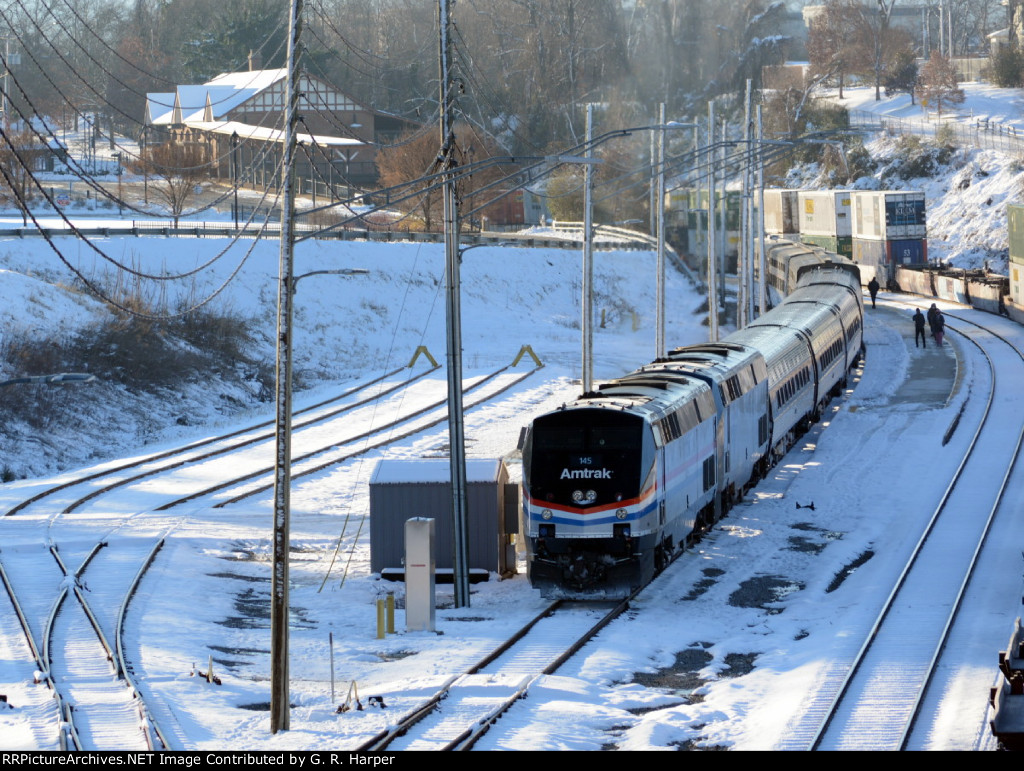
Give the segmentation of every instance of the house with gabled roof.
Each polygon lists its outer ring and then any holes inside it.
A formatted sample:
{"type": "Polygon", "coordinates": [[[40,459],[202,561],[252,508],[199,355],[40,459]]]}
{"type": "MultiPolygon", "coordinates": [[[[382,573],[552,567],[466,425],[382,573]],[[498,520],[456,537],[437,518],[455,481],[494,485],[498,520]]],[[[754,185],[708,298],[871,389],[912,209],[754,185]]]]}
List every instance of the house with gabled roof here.
{"type": "MultiPolygon", "coordinates": [[[[144,143],[169,142],[201,146],[211,162],[212,176],[264,188],[277,186],[279,161],[282,155],[286,114],[286,68],[224,73],[202,85],[178,85],[174,92],[147,93],[144,143]]],[[[331,185],[362,186],[376,182],[376,146],[393,141],[412,125],[404,120],[363,106],[327,82],[303,72],[299,77],[299,131],[297,139],[303,151],[298,154],[297,175],[331,185]]]]}

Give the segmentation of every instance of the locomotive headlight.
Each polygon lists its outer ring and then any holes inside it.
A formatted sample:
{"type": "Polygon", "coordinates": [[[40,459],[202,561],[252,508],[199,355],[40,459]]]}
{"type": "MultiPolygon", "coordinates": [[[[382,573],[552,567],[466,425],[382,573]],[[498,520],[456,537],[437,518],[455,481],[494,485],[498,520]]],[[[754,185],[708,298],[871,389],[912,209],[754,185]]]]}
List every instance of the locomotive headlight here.
{"type": "Polygon", "coordinates": [[[582,504],[595,502],[597,496],[596,491],[592,490],[582,491],[584,490],[575,490],[572,494],[572,499],[574,503],[582,504]]]}
{"type": "Polygon", "coordinates": [[[626,509],[622,508],[616,510],[616,517],[621,520],[626,519],[628,513],[626,509]]]}
{"type": "Polygon", "coordinates": [[[597,497],[596,491],[592,490],[588,490],[586,493],[586,502],[589,503],[596,501],[597,497]]]}
{"type": "Polygon", "coordinates": [[[543,509],[541,513],[541,517],[545,520],[550,520],[552,517],[552,511],[549,509],[543,509]]]}

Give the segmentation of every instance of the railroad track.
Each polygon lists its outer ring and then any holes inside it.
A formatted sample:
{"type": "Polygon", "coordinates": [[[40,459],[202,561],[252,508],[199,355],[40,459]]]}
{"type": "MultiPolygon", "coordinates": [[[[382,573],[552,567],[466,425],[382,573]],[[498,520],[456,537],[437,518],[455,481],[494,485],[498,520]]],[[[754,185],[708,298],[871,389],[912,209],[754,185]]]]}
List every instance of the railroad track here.
{"type": "MultiPolygon", "coordinates": [[[[499,719],[528,697],[531,688],[545,676],[554,674],[571,661],[606,627],[628,611],[632,603],[646,591],[657,591],[657,577],[654,582],[635,591],[626,599],[616,602],[576,602],[560,599],[553,602],[489,654],[462,673],[450,677],[434,690],[426,694],[397,721],[357,747],[358,751],[469,751],[496,726],[501,734],[499,719]]],[[[669,566],[686,553],[677,551],[669,566]]],[[[402,694],[390,694],[388,700],[404,698],[402,694]]],[[[405,694],[404,699],[416,701],[415,694],[405,694]]],[[[496,737],[489,735],[488,740],[493,743],[496,737]]]]}
{"type": "MultiPolygon", "coordinates": [[[[32,651],[36,669],[32,677],[51,690],[57,719],[48,723],[57,733],[48,736],[37,729],[36,747],[68,749],[139,750],[167,749],[158,726],[153,723],[117,649],[120,619],[119,604],[130,588],[117,583],[120,573],[114,570],[93,571],[100,581],[92,588],[83,580],[86,569],[108,545],[102,542],[92,549],[73,571],[53,544],[48,550],[61,575],[52,572],[49,581],[40,571],[40,550],[24,544],[3,550],[3,580],[9,600],[18,611],[21,629],[32,651]]],[[[119,544],[115,559],[136,559],[126,546],[119,544]]]]}
{"type": "MultiPolygon", "coordinates": [[[[4,582],[11,603],[0,607],[6,637],[20,627],[22,636],[7,647],[21,648],[21,680],[37,672],[57,695],[51,724],[67,726],[59,737],[32,739],[29,746],[88,749],[171,749],[162,729],[148,716],[140,690],[132,681],[120,638],[128,602],[163,533],[138,534],[147,528],[145,512],[118,502],[121,496],[138,499],[140,485],[168,485],[176,476],[211,462],[235,457],[273,439],[273,433],[262,431],[267,422],[154,456],[111,466],[47,488],[10,507],[5,524],[5,554],[0,555],[0,570],[7,564],[4,582]],[[94,528],[101,501],[110,532],[92,548],[77,535],[76,519],[88,507],[89,528],[94,528]],[[64,558],[80,567],[73,572],[59,559],[55,560],[62,571],[49,581],[39,575],[44,542],[56,559],[60,557],[56,542],[67,544],[64,558]],[[104,564],[123,563],[118,568],[84,570],[102,552],[104,564]],[[45,518],[47,536],[40,539],[39,520],[45,518]],[[133,536],[117,537],[130,521],[133,536]],[[111,673],[120,682],[110,687],[111,673]],[[130,587],[126,578],[135,574],[130,587]]],[[[426,383],[428,394],[409,396],[410,407],[400,407],[410,386],[438,368],[397,382],[383,383],[393,372],[300,411],[308,416],[294,425],[313,434],[313,441],[306,445],[292,476],[302,476],[334,466],[359,454],[429,428],[446,420],[445,399],[432,394],[445,389],[426,383]],[[398,417],[383,420],[373,430],[346,434],[344,422],[362,410],[373,412],[393,408],[398,417]],[[369,395],[358,393],[379,384],[369,395]]],[[[507,366],[469,382],[465,390],[477,396],[465,409],[485,404],[537,371],[507,375],[507,366]]],[[[168,501],[166,497],[148,510],[165,510],[260,477],[262,469],[168,501]]],[[[250,486],[235,501],[262,492],[266,486],[250,486]]]]}
{"type": "Polygon", "coordinates": [[[628,609],[632,597],[615,604],[554,602],[489,655],[460,675],[448,679],[393,725],[359,746],[359,751],[376,752],[382,751],[469,750],[517,702],[528,695],[530,687],[542,676],[552,674],[609,623],[628,609]]]}
{"type": "MultiPolygon", "coordinates": [[[[51,486],[29,497],[8,509],[4,516],[13,516],[44,500],[51,509],[59,508],[62,513],[71,513],[92,499],[125,485],[177,468],[227,454],[272,438],[275,433],[262,430],[275,424],[269,419],[226,434],[212,437],[161,453],[145,456],[73,477],[65,482],[51,486]],[[95,488],[88,495],[80,496],[74,494],[74,488],[91,485],[95,488]],[[65,493],[64,498],[55,498],[59,493],[65,493]]],[[[295,411],[294,416],[307,416],[293,422],[293,430],[299,430],[325,421],[375,401],[411,385],[438,369],[433,367],[397,383],[384,383],[388,379],[399,373],[402,369],[396,369],[347,389],[340,394],[295,411]]]]}
{"type": "Polygon", "coordinates": [[[1014,394],[1024,378],[1024,354],[1007,339],[995,335],[969,319],[946,313],[949,326],[982,351],[992,373],[984,411],[972,441],[913,552],[858,650],[837,661],[826,678],[826,684],[782,746],[787,749],[863,749],[882,750],[927,748],[938,716],[932,684],[983,546],[999,511],[1024,438],[1014,394]]]}

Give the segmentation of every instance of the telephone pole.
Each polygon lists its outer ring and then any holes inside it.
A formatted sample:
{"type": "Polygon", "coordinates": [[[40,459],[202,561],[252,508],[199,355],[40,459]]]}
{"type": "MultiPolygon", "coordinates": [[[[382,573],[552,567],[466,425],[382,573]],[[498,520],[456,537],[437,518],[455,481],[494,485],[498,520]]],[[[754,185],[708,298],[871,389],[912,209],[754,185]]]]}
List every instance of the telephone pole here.
{"type": "Polygon", "coordinates": [[[442,172],[448,175],[443,178],[443,189],[445,249],[446,331],[447,349],[448,413],[452,499],[454,604],[456,608],[469,607],[468,522],[467,489],[462,389],[462,367],[460,263],[461,259],[456,181],[450,173],[456,169],[454,124],[456,83],[452,73],[451,12],[448,0],[438,0],[440,39],[440,98],[441,108],[440,137],[441,147],[439,157],[442,172]]]}
{"type": "Polygon", "coordinates": [[[289,683],[289,640],[288,625],[289,603],[290,487],[292,385],[292,352],[294,225],[294,167],[298,121],[299,76],[298,61],[301,32],[302,0],[291,0],[287,54],[288,72],[285,95],[286,123],[283,149],[279,292],[277,338],[275,462],[272,583],[271,588],[271,687],[270,721],[272,734],[290,729],[289,683]]]}

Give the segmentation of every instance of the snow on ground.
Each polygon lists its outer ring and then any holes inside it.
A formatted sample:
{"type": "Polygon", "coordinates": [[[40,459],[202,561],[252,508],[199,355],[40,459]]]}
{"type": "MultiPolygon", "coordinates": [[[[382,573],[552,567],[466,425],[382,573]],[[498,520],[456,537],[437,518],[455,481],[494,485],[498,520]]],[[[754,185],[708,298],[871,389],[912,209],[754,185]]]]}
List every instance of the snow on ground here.
{"type": "MultiPolygon", "coordinates": [[[[488,749],[669,749],[693,745],[772,750],[784,728],[804,714],[806,691],[829,675],[830,662],[845,651],[846,629],[871,612],[965,437],[937,450],[938,440],[981,375],[969,352],[960,351],[961,381],[951,400],[911,409],[897,399],[918,354],[904,342],[906,319],[882,310],[866,319],[868,363],[857,389],[820,433],[789,455],[751,498],[650,588],[632,617],[608,628],[587,652],[540,686],[503,721],[510,729],[488,749]],[[834,587],[833,580],[870,552],[870,558],[834,587]]],[[[458,668],[476,660],[544,605],[523,576],[473,585],[471,609],[452,609],[450,587],[439,586],[438,634],[403,632],[377,640],[374,603],[385,591],[403,589],[369,574],[368,481],[378,458],[435,456],[446,447],[445,430],[435,429],[295,485],[292,500],[292,730],[271,737],[267,709],[270,504],[266,498],[220,510],[200,506],[174,516],[138,515],[118,535],[141,538],[165,531],[169,540],[130,610],[126,641],[139,678],[178,747],[203,749],[347,749],[371,734],[458,668]],[[353,682],[362,698],[382,694],[389,708],[335,713],[353,682]],[[189,675],[211,657],[224,685],[215,687],[189,675]],[[331,698],[328,635],[332,635],[337,691],[331,698]]],[[[432,244],[302,243],[296,255],[296,273],[340,267],[368,268],[367,277],[312,276],[299,283],[295,343],[298,368],[314,387],[296,397],[296,409],[338,389],[406,363],[419,344],[443,361],[442,249],[432,244]]],[[[463,264],[464,363],[469,378],[511,362],[522,345],[530,345],[547,365],[498,404],[466,415],[469,456],[494,458],[512,450],[522,424],[574,395],[579,373],[579,255],[574,251],[488,247],[467,251],[463,264]]],[[[998,209],[1018,195],[1020,183],[1010,158],[970,151],[964,165],[927,184],[935,257],[949,258],[1001,249],[998,209]]],[[[0,241],[0,335],[26,329],[69,335],[99,308],[77,290],[72,275],[41,240],[0,241]]],[[[595,376],[613,377],[650,360],[653,354],[653,256],[642,251],[597,254],[598,315],[595,376]]],[[[111,404],[111,431],[62,457],[63,468],[161,449],[271,416],[267,409],[219,410],[207,384],[198,384],[171,404],[151,406],[196,419],[157,433],[118,403],[111,404]]],[[[199,298],[222,283],[242,263],[221,300],[251,318],[264,354],[272,354],[278,246],[263,242],[242,262],[246,245],[232,247],[211,269],[168,289],[168,297],[199,298]]],[[[146,270],[185,271],[219,254],[227,241],[112,237],[96,241],[107,254],[146,270]]],[[[0,714],[0,748],[52,748],[53,736],[35,725],[25,673],[10,674],[6,654],[0,664],[0,692],[10,693],[14,709],[0,714]]],[[[104,503],[80,516],[25,518],[14,533],[34,543],[73,534],[78,542],[106,535],[104,503]]],[[[669,282],[669,345],[700,342],[707,333],[695,312],[701,298],[674,272],[669,282]]],[[[93,277],[110,271],[104,260],[71,239],[58,239],[63,254],[93,277]]],[[[992,596],[1005,598],[1006,636],[1018,607],[1018,573],[991,577],[992,596]]],[[[20,500],[49,480],[29,478],[0,486],[0,508],[20,500]]],[[[995,651],[982,649],[968,665],[984,677],[995,677],[995,651]]],[[[986,705],[963,700],[961,712],[978,725],[986,705]]],[[[24,444],[3,447],[0,464],[32,449],[24,444]]],[[[983,733],[958,749],[991,747],[983,733]]],[[[46,443],[65,444],[57,426],[46,443]]]]}
{"type": "MultiPolygon", "coordinates": [[[[888,181],[885,186],[891,189],[923,190],[926,196],[929,258],[948,262],[956,267],[970,269],[988,267],[994,272],[1006,275],[1008,258],[1006,203],[1024,203],[1024,152],[1012,155],[985,148],[985,135],[983,131],[978,136],[982,149],[961,142],[950,161],[932,177],[888,181]]],[[[1024,118],[1020,109],[1024,103],[1024,89],[1000,89],[985,83],[964,83],[965,102],[940,120],[932,113],[926,113],[919,103],[912,105],[909,95],[901,94],[876,101],[874,87],[844,88],[844,99],[835,101],[848,109],[906,121],[907,133],[933,133],[936,126],[950,121],[962,126],[978,126],[980,120],[989,126],[989,131],[1015,132],[1024,149],[1024,118]]],[[[891,157],[900,152],[893,137],[875,136],[865,141],[874,157],[891,157]]],[[[876,182],[864,186],[870,188],[877,186],[876,182]]]]}

